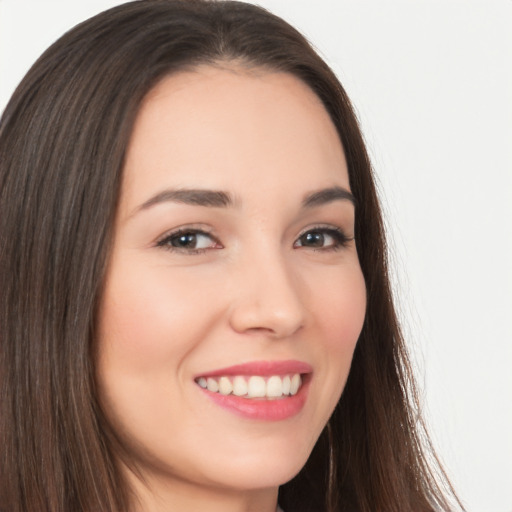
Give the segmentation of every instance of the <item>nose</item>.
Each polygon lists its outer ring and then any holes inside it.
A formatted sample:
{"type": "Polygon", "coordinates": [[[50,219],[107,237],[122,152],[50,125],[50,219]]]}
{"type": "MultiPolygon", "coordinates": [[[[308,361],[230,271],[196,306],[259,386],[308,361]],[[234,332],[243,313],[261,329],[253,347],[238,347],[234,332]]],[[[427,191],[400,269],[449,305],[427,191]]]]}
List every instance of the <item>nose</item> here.
{"type": "Polygon", "coordinates": [[[236,332],[261,334],[277,339],[289,337],[299,330],[304,325],[305,317],[305,311],[300,284],[294,276],[290,266],[281,255],[263,255],[240,264],[236,270],[233,282],[233,299],[230,310],[230,325],[236,332]]]}

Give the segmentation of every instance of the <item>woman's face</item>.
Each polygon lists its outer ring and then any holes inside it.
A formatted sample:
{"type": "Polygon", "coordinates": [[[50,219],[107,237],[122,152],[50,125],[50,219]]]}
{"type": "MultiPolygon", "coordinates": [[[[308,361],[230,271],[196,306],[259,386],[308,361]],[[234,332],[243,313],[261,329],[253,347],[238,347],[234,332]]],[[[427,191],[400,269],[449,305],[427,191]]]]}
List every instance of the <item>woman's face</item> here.
{"type": "Polygon", "coordinates": [[[299,80],[284,73],[203,67],[166,78],[146,97],[138,116],[127,155],[112,252],[100,312],[97,373],[104,410],[148,482],[159,480],[172,487],[188,485],[230,490],[272,489],[292,478],[303,466],[342,393],[365,314],[365,286],[354,242],[354,210],[343,149],[329,116],[315,94],[299,80]]]}

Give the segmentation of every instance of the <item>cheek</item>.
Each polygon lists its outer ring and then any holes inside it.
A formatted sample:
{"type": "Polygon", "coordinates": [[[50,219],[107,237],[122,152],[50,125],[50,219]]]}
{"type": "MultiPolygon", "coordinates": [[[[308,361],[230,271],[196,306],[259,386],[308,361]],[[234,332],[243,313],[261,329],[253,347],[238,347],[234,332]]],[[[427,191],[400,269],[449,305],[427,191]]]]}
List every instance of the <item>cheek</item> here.
{"type": "Polygon", "coordinates": [[[321,333],[319,337],[320,341],[316,347],[318,357],[323,362],[322,366],[326,371],[320,380],[323,388],[321,391],[323,396],[325,407],[329,412],[326,421],[340,397],[346,382],[349,373],[353,355],[364,321],[366,309],[366,291],[364,279],[358,266],[351,272],[344,273],[339,279],[331,281],[341,283],[336,287],[331,285],[316,302],[317,324],[321,333]]]}
{"type": "Polygon", "coordinates": [[[125,263],[118,262],[106,285],[101,306],[100,327],[100,351],[111,353],[111,361],[121,360],[126,367],[130,364],[135,369],[154,371],[171,363],[174,367],[178,365],[182,356],[201,340],[202,334],[208,330],[209,319],[203,316],[202,321],[198,322],[200,311],[205,311],[207,300],[211,307],[212,302],[207,293],[198,293],[185,274],[165,272],[161,266],[153,266],[134,261],[125,263]],[[145,269],[135,273],[133,269],[145,269]]]}
{"type": "MultiPolygon", "coordinates": [[[[96,361],[97,377],[104,410],[115,428],[124,433],[128,444],[132,439],[144,440],[144,445],[151,446],[146,432],[151,432],[156,445],[165,446],[163,439],[172,431],[173,435],[180,435],[180,421],[176,420],[176,410],[185,411],[188,404],[183,399],[187,391],[186,366],[187,356],[207,337],[214,314],[210,305],[214,303],[206,290],[201,294],[197,294],[197,280],[192,282],[185,272],[172,273],[161,265],[120,258],[113,265],[104,289],[100,310],[97,357],[96,361]],[[208,310],[212,313],[208,317],[203,314],[208,310]]],[[[129,444],[134,453],[145,458],[148,454],[129,444]]]]}
{"type": "Polygon", "coordinates": [[[342,277],[331,282],[340,284],[327,286],[322,296],[318,298],[317,310],[322,325],[325,330],[325,340],[330,349],[343,352],[354,349],[364,321],[366,309],[366,290],[364,278],[358,265],[352,271],[343,273],[342,277]]]}

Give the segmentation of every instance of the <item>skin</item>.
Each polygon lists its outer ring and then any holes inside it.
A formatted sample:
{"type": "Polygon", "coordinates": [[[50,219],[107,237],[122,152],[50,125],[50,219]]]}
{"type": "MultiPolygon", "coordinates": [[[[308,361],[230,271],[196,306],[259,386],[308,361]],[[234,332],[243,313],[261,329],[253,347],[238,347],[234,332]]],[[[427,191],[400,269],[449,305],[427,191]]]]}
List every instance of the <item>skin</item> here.
{"type": "Polygon", "coordinates": [[[129,455],[143,479],[126,470],[138,498],[133,510],[148,512],[176,511],[275,512],[278,487],[300,471],[341,395],[364,318],[366,294],[354,239],[354,204],[342,198],[305,208],[302,203],[308,193],[335,186],[350,190],[345,157],[336,130],[321,102],[305,84],[290,75],[233,66],[202,67],[166,78],[151,91],[140,108],[127,155],[112,251],[101,304],[97,368],[100,393],[107,417],[126,444],[129,455]],[[298,415],[279,421],[254,420],[239,416],[213,403],[193,379],[202,373],[240,363],[291,359],[307,362],[314,367],[306,403],[298,415]],[[229,193],[234,203],[229,207],[192,205],[170,200],[146,203],[165,189],[209,189],[229,193]],[[173,247],[168,236],[179,228],[205,231],[198,239],[200,250],[173,247]],[[325,228],[342,230],[349,240],[341,246],[325,228]],[[312,247],[303,235],[312,230],[320,234],[320,244],[312,247]]]}

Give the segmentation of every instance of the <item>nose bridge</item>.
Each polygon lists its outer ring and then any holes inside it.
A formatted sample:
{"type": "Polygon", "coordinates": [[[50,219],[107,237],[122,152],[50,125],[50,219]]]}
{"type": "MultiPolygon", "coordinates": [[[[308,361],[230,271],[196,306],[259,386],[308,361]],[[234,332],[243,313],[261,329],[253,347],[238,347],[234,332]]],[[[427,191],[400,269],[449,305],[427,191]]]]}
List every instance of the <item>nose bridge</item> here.
{"type": "Polygon", "coordinates": [[[291,335],[301,327],[304,321],[304,311],[303,298],[300,291],[299,283],[295,281],[292,262],[278,245],[272,246],[267,244],[259,246],[257,250],[249,251],[240,259],[235,273],[236,277],[234,285],[236,292],[232,306],[231,321],[236,331],[264,331],[270,333],[275,337],[285,337],[291,335]]]}

